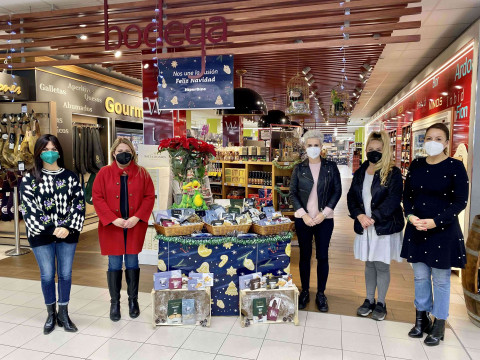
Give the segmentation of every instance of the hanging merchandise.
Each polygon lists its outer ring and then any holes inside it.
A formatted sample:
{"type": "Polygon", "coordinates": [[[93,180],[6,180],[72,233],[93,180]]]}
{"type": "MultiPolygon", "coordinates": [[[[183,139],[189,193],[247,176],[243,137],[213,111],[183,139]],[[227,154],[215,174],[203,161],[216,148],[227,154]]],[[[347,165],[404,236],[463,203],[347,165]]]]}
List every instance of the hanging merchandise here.
{"type": "Polygon", "coordinates": [[[2,154],[7,168],[14,168],[16,164],[15,161],[14,151],[16,134],[15,133],[17,123],[14,114],[9,115],[8,128],[7,130],[8,134],[8,138],[5,143],[3,149],[2,154]]]}
{"type": "Polygon", "coordinates": [[[73,162],[75,171],[79,174],[81,173],[80,156],[80,144],[79,129],[76,125],[73,128],[73,147],[74,151],[73,158],[73,162]]]}
{"type": "Polygon", "coordinates": [[[106,165],[104,155],[102,149],[100,138],[99,129],[95,128],[96,129],[92,129],[93,135],[93,156],[96,168],[99,170],[104,166],[106,165]]]}
{"type": "Polygon", "coordinates": [[[17,117],[18,121],[18,125],[15,130],[15,137],[14,152],[15,164],[17,164],[20,159],[19,158],[19,152],[22,141],[23,142],[25,135],[23,131],[23,128],[25,124],[28,120],[28,118],[26,114],[21,114],[21,115],[17,117]]]}
{"type": "Polygon", "coordinates": [[[86,166],[87,171],[91,174],[94,174],[98,172],[98,170],[95,166],[95,164],[93,156],[93,129],[91,128],[87,128],[83,130],[85,130],[86,138],[86,153],[87,157],[86,166]]]}
{"type": "Polygon", "coordinates": [[[3,156],[3,150],[4,144],[7,144],[8,138],[8,122],[7,115],[5,114],[4,113],[0,124],[0,131],[1,135],[0,142],[0,164],[2,168],[6,168],[9,166],[8,165],[3,156]]]}
{"type": "Polygon", "coordinates": [[[85,161],[85,129],[83,128],[84,129],[79,128],[78,130],[80,146],[79,159],[80,174],[84,175],[87,171],[86,172],[85,161]]]}

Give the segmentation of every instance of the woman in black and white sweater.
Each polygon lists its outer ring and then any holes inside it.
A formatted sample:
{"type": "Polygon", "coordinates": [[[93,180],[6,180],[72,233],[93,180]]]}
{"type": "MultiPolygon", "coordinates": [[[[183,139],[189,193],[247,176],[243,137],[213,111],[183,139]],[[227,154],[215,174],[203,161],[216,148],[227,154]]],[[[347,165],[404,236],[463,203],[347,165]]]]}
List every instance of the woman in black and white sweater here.
{"type": "Polygon", "coordinates": [[[68,315],[68,304],[70,297],[72,265],[76,247],[85,216],[85,207],[83,190],[77,176],[71,171],[64,168],[63,151],[58,139],[53,135],[47,134],[42,136],[36,141],[34,152],[34,169],[23,178],[20,186],[21,204],[20,210],[23,215],[27,231],[27,236],[40,269],[42,290],[46,304],[48,316],[44,328],[44,335],[53,332],[56,323],[67,331],[76,332],[77,328],[68,315]],[[58,272],[58,314],[56,308],[55,276],[58,272]]]}

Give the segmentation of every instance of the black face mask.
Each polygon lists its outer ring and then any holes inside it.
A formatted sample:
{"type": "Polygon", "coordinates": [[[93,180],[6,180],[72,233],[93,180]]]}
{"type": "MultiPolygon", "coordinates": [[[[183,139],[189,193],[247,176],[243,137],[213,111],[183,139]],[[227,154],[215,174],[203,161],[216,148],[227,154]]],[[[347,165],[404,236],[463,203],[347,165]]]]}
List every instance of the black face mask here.
{"type": "Polygon", "coordinates": [[[377,151],[369,151],[371,152],[367,152],[367,157],[368,161],[374,164],[375,164],[380,161],[382,157],[382,153],[381,153],[377,151]]]}
{"type": "Polygon", "coordinates": [[[132,154],[127,152],[121,152],[123,153],[119,153],[116,155],[116,159],[121,165],[125,165],[129,163],[132,159],[132,154]]]}

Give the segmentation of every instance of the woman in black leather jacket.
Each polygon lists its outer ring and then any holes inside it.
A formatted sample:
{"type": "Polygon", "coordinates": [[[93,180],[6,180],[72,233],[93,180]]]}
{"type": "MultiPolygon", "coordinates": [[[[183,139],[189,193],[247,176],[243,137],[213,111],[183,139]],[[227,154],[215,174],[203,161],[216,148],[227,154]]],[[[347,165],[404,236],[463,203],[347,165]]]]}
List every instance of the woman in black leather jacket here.
{"type": "Polygon", "coordinates": [[[333,212],[341,196],[342,190],[340,175],[336,163],[327,160],[320,157],[321,149],[323,142],[323,134],[317,130],[309,130],[302,139],[306,147],[308,159],[296,166],[292,175],[290,189],[290,195],[295,211],[295,226],[300,248],[300,260],[299,265],[302,289],[299,299],[299,309],[303,309],[309,301],[309,287],[313,237],[315,237],[317,265],[317,288],[316,303],[320,311],[328,312],[328,302],[324,293],[329,273],[328,250],[334,226],[333,212]]]}
{"type": "Polygon", "coordinates": [[[366,144],[367,159],[355,173],[347,197],[348,206],[351,217],[355,220],[354,229],[357,234],[354,244],[354,257],[365,262],[366,298],[362,306],[358,308],[357,315],[366,317],[373,312],[372,319],[379,321],[383,320],[387,314],[385,299],[390,280],[390,260],[403,261],[400,255],[402,244],[402,232],[404,225],[404,219],[401,204],[403,189],[403,182],[400,169],[394,166],[390,144],[390,138],[385,131],[371,133],[366,144]],[[375,305],[375,293],[378,289],[378,300],[375,305]]]}

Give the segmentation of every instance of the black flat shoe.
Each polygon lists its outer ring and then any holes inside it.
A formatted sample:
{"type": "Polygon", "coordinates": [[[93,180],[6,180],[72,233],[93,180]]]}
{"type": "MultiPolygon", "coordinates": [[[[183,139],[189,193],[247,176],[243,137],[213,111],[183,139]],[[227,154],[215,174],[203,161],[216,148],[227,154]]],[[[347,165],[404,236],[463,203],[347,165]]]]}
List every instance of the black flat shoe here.
{"type": "Polygon", "coordinates": [[[323,294],[319,293],[317,293],[315,301],[319,311],[322,312],[328,312],[328,310],[329,310],[327,297],[323,294]]]}
{"type": "Polygon", "coordinates": [[[445,327],[445,320],[435,319],[432,330],[431,331],[424,341],[425,345],[430,346],[435,346],[439,345],[440,341],[444,341],[445,327]]]}
{"type": "Polygon", "coordinates": [[[304,309],[309,301],[310,301],[309,292],[308,290],[302,290],[299,296],[299,300],[298,309],[304,309]]]}
{"type": "Polygon", "coordinates": [[[420,311],[416,310],[416,319],[414,327],[412,328],[408,334],[409,337],[414,338],[421,338],[423,337],[423,333],[429,333],[432,327],[432,321],[430,317],[427,313],[426,311],[420,311]]]}

